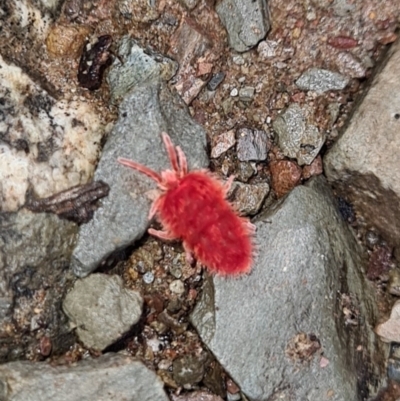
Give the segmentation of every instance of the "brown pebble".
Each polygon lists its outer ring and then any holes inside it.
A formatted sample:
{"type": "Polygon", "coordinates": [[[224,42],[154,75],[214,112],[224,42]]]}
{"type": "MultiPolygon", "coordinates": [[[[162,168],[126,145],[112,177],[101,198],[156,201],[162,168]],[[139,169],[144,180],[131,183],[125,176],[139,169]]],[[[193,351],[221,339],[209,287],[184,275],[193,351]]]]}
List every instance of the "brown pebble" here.
{"type": "Polygon", "coordinates": [[[271,183],[272,187],[276,194],[278,198],[282,197],[292,190],[295,186],[299,184],[301,177],[302,171],[300,167],[294,162],[287,160],[282,160],[275,162],[270,163],[270,169],[272,177],[271,183]]]}
{"type": "Polygon", "coordinates": [[[302,178],[306,180],[314,176],[322,174],[323,170],[323,167],[322,160],[321,156],[317,156],[310,165],[306,165],[303,167],[302,178]]]}

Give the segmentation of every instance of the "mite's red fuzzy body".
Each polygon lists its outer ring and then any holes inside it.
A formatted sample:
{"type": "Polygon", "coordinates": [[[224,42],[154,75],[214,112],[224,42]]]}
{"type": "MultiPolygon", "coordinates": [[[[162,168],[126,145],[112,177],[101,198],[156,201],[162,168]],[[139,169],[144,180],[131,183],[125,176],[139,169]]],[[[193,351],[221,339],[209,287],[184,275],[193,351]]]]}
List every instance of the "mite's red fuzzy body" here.
{"type": "Polygon", "coordinates": [[[179,146],[174,148],[168,134],[162,133],[163,138],[172,166],[173,170],[166,170],[159,174],[148,168],[135,162],[123,158],[117,159],[120,163],[144,173],[156,181],[162,192],[152,205],[149,218],[153,218],[154,214],[164,227],[164,231],[149,229],[149,233],[164,239],[181,239],[187,254],[193,253],[198,260],[213,272],[223,275],[235,275],[249,272],[252,264],[253,247],[251,237],[254,232],[254,226],[246,219],[238,215],[226,199],[226,194],[232,181],[231,178],[225,186],[206,170],[200,170],[188,172],[186,158],[179,146]]]}

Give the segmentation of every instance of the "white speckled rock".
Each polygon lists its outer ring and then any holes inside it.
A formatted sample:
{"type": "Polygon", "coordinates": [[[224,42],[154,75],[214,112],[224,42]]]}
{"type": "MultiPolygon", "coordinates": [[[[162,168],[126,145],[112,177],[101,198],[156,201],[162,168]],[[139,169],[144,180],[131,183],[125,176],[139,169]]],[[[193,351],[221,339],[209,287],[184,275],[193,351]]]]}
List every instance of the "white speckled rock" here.
{"type": "Polygon", "coordinates": [[[97,159],[103,130],[99,119],[92,106],[84,101],[76,101],[56,100],[34,82],[18,67],[6,63],[0,56],[0,201],[0,211],[15,211],[24,204],[29,183],[38,197],[46,197],[75,185],[86,183],[92,176],[97,159]]]}

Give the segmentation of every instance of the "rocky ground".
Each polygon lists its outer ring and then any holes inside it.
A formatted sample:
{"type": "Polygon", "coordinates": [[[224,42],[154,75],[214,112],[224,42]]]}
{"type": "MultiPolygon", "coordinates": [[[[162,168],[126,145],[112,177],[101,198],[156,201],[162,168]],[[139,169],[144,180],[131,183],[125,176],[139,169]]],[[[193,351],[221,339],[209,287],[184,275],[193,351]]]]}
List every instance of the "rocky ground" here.
{"type": "Polygon", "coordinates": [[[44,1],[14,0],[0,3],[0,360],[1,400],[169,400],[175,401],[262,400],[396,400],[399,396],[400,324],[398,320],[400,220],[398,216],[400,171],[397,148],[400,113],[400,45],[396,32],[400,19],[399,2],[368,0],[277,1],[193,0],[147,2],[143,0],[44,1]],[[223,182],[234,173],[235,179],[228,197],[240,214],[249,217],[256,227],[256,253],[251,273],[240,277],[213,276],[198,262],[188,263],[181,243],[158,240],[146,233],[155,183],[115,162],[123,156],[161,172],[170,165],[159,133],[166,131],[187,156],[190,170],[207,167],[223,182]]]}

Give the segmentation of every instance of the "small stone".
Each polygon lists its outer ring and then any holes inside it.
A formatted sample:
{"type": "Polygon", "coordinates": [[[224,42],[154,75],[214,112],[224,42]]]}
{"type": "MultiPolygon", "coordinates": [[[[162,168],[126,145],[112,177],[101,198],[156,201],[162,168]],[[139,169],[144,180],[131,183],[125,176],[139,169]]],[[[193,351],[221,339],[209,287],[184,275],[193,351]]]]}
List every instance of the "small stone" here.
{"type": "Polygon", "coordinates": [[[182,305],[182,303],[180,299],[178,298],[172,298],[169,302],[167,306],[167,310],[172,313],[176,313],[177,312],[181,309],[182,305]]]}
{"type": "Polygon", "coordinates": [[[254,174],[254,170],[252,166],[249,162],[240,162],[238,166],[238,178],[243,182],[247,182],[254,174]]]}
{"type": "Polygon", "coordinates": [[[134,325],[140,318],[143,304],[143,300],[138,292],[123,287],[122,279],[117,275],[112,276],[98,273],[76,281],[72,289],[67,295],[63,303],[63,310],[76,327],[76,332],[80,340],[88,347],[98,350],[102,350],[116,341],[134,325]]]}
{"type": "Polygon", "coordinates": [[[316,68],[312,68],[304,72],[296,82],[296,84],[300,89],[305,90],[315,91],[317,94],[321,94],[327,91],[334,90],[341,90],[345,88],[349,82],[349,79],[345,77],[338,73],[327,70],[316,68]]]}
{"type": "Polygon", "coordinates": [[[262,205],[270,190],[268,183],[255,184],[253,185],[234,182],[231,187],[230,194],[233,194],[233,198],[232,203],[235,209],[239,211],[241,215],[255,215],[260,210],[262,205]]]}
{"type": "Polygon", "coordinates": [[[154,280],[154,273],[150,271],[146,272],[143,276],[143,281],[147,284],[151,284],[154,280]]]}
{"type": "Polygon", "coordinates": [[[389,293],[395,296],[399,297],[400,295],[400,270],[396,268],[389,271],[389,280],[387,285],[387,289],[389,293]]]}
{"type": "Polygon", "coordinates": [[[279,160],[281,161],[274,162],[270,164],[270,169],[272,177],[271,184],[278,198],[282,197],[292,190],[300,182],[302,170],[296,163],[286,160],[279,160]]]}
{"type": "Polygon", "coordinates": [[[400,300],[394,304],[391,312],[390,317],[387,321],[379,325],[375,328],[375,332],[381,337],[382,341],[387,342],[393,342],[400,343],[400,300]]]}
{"type": "Polygon", "coordinates": [[[288,157],[297,159],[298,165],[311,164],[319,152],[325,141],[325,137],[324,133],[320,132],[316,126],[307,123],[306,110],[303,110],[298,104],[293,103],[279,116],[273,121],[273,127],[279,138],[279,145],[284,155],[288,157]]]}
{"type": "Polygon", "coordinates": [[[234,130],[230,130],[217,136],[214,142],[215,143],[211,151],[211,158],[218,158],[222,154],[232,147],[236,143],[235,134],[234,130]]]}
{"type": "Polygon", "coordinates": [[[257,50],[261,58],[266,59],[272,58],[276,56],[276,50],[278,46],[278,42],[270,40],[266,40],[259,43],[257,50]]]}
{"type": "Polygon", "coordinates": [[[241,396],[240,393],[237,393],[233,394],[227,393],[227,401],[237,401],[241,400],[241,396]]]}
{"type": "Polygon", "coordinates": [[[181,385],[189,388],[195,384],[200,382],[203,378],[204,374],[204,358],[201,358],[189,355],[185,355],[174,360],[173,363],[173,377],[176,382],[181,385]]]}
{"type": "Polygon", "coordinates": [[[360,60],[355,57],[352,53],[348,52],[342,52],[338,54],[336,61],[336,65],[339,70],[341,74],[348,76],[352,78],[358,78],[358,79],[366,77],[366,72],[367,70],[360,60]]]}
{"type": "Polygon", "coordinates": [[[83,47],[86,36],[90,34],[90,28],[83,25],[60,24],[56,24],[52,26],[46,39],[46,44],[48,52],[55,57],[69,57],[73,58],[79,55],[83,47]]]}
{"type": "Polygon", "coordinates": [[[237,65],[244,65],[245,63],[245,61],[243,57],[239,55],[237,55],[233,57],[232,61],[237,65]]]}
{"type": "Polygon", "coordinates": [[[218,87],[223,81],[225,79],[225,75],[227,75],[223,72],[219,72],[215,74],[214,74],[210,81],[209,81],[207,85],[207,89],[211,91],[215,91],[218,87]]]}
{"type": "Polygon", "coordinates": [[[182,269],[180,265],[174,265],[174,264],[170,267],[169,271],[172,276],[178,279],[182,277],[182,269]]]}
{"type": "Polygon", "coordinates": [[[237,88],[233,88],[230,93],[231,98],[232,97],[234,97],[238,96],[238,92],[239,93],[237,88]]]}
{"type": "Polygon", "coordinates": [[[254,130],[246,128],[243,128],[238,131],[238,138],[237,151],[238,157],[240,161],[262,161],[266,160],[267,156],[268,146],[268,138],[266,132],[261,130],[254,130]]]}
{"type": "Polygon", "coordinates": [[[175,280],[170,283],[169,287],[172,293],[174,293],[178,295],[182,295],[185,291],[185,287],[184,283],[180,280],[175,280]]]}
{"type": "Polygon", "coordinates": [[[216,2],[215,8],[221,20],[227,31],[229,44],[233,49],[239,52],[244,52],[249,50],[265,38],[270,28],[270,14],[268,8],[268,2],[265,0],[253,0],[249,1],[237,0],[223,0],[216,2]]]}
{"type": "Polygon", "coordinates": [[[323,168],[322,159],[320,155],[319,154],[310,165],[306,165],[303,167],[302,178],[306,180],[314,176],[319,175],[323,173],[323,168]]]}
{"type": "Polygon", "coordinates": [[[365,237],[366,243],[369,248],[372,249],[379,243],[380,239],[379,235],[374,231],[370,230],[366,233],[365,237]]]}
{"type": "Polygon", "coordinates": [[[244,102],[249,102],[253,100],[255,93],[255,88],[253,87],[248,86],[241,88],[239,91],[239,99],[244,102]]]}

